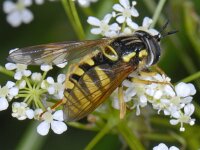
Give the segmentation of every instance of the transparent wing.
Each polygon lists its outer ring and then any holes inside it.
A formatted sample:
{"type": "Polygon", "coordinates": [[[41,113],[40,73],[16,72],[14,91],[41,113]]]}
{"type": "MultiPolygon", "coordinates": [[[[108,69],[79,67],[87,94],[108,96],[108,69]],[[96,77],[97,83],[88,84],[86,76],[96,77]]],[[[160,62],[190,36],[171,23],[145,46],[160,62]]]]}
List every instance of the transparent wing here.
{"type": "Polygon", "coordinates": [[[97,70],[93,68],[88,72],[86,72],[87,75],[91,77],[91,78],[85,78],[86,77],[81,78],[76,86],[73,90],[73,91],[69,93],[69,95],[65,97],[67,102],[64,106],[65,120],[68,121],[75,121],[80,119],[86,116],[93,111],[101,104],[105,101],[107,97],[109,97],[112,92],[117,88],[128,75],[131,72],[137,68],[135,67],[129,66],[126,64],[121,64],[123,65],[118,65],[114,68],[109,68],[109,65],[103,65],[97,70]],[[85,91],[85,95],[81,94],[80,95],[80,91],[85,90],[85,89],[86,84],[88,86],[87,87],[90,92],[85,91]],[[94,72],[98,71],[98,78],[91,80],[91,79],[96,73],[94,72]],[[79,95],[75,97],[74,96],[74,95],[79,95]]]}
{"type": "Polygon", "coordinates": [[[76,42],[75,41],[67,42],[54,43],[41,45],[34,46],[13,50],[15,51],[10,52],[8,59],[11,62],[25,64],[30,65],[53,64],[59,64],[78,58],[82,57],[96,49],[97,47],[102,46],[107,44],[112,40],[110,39],[100,39],[98,40],[92,40],[76,42]]]}

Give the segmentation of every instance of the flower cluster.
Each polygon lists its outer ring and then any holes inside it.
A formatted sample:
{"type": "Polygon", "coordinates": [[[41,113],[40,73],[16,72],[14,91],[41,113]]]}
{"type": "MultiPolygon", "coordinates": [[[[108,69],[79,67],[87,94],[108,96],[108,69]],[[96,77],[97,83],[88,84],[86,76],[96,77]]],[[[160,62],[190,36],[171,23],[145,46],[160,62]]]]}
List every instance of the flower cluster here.
{"type": "Polygon", "coordinates": [[[132,20],[135,18],[139,16],[139,14],[135,7],[136,3],[136,1],[132,1],[131,5],[129,1],[130,0],[120,0],[120,4],[115,4],[113,7],[113,12],[109,14],[106,14],[102,21],[97,18],[92,16],[88,17],[88,18],[87,22],[91,25],[95,27],[91,29],[91,33],[94,34],[98,35],[99,34],[106,37],[113,37],[121,35],[125,35],[133,33],[134,31],[139,29],[147,31],[154,35],[159,34],[157,33],[159,32],[154,29],[150,28],[152,21],[153,20],[148,17],[145,17],[143,20],[142,26],[140,26],[132,20]],[[116,20],[114,23],[110,23],[111,19],[116,20]]]}
{"type": "MultiPolygon", "coordinates": [[[[34,15],[33,14],[29,8],[29,7],[33,5],[33,3],[38,4],[36,5],[41,5],[46,1],[44,0],[18,0],[15,2],[9,0],[5,0],[3,3],[3,10],[7,15],[6,19],[9,24],[13,27],[19,27],[22,23],[27,24],[28,24],[34,19],[34,15]]],[[[97,0],[77,0],[77,1],[82,7],[86,7],[90,6],[90,3],[93,2],[97,2],[97,0]]],[[[57,1],[55,0],[48,0],[51,1],[57,1]]]]}
{"type": "MultiPolygon", "coordinates": [[[[194,125],[195,119],[192,119],[191,116],[193,114],[194,110],[194,105],[191,103],[193,98],[192,97],[196,92],[195,88],[194,88],[193,84],[189,83],[184,83],[182,82],[178,84],[174,87],[170,82],[170,78],[163,74],[148,75],[148,74],[141,72],[139,75],[134,73],[130,74],[130,76],[132,79],[131,81],[127,80],[123,81],[125,101],[130,108],[131,109],[136,109],[136,115],[140,115],[140,109],[148,105],[148,103],[151,104],[154,109],[157,110],[158,114],[162,111],[165,115],[170,116],[171,120],[170,119],[170,124],[175,125],[179,123],[181,124],[180,131],[184,131],[183,123],[194,125]]],[[[113,106],[114,108],[119,109],[119,106],[118,99],[116,91],[114,95],[113,106]]]]}
{"type": "MultiPolygon", "coordinates": [[[[63,98],[64,87],[65,75],[60,73],[57,78],[57,82],[56,83],[52,77],[47,77],[47,73],[53,68],[49,65],[41,65],[41,70],[44,73],[36,72],[32,73],[31,71],[27,69],[27,65],[21,64],[8,63],[5,65],[5,69],[14,71],[14,78],[17,82],[8,81],[4,87],[0,87],[0,111],[6,110],[11,102],[12,104],[12,116],[19,120],[32,119],[38,120],[43,122],[39,125],[37,129],[38,133],[42,135],[46,135],[51,127],[55,133],[60,134],[67,130],[67,127],[65,123],[63,123],[64,119],[62,110],[58,110],[54,112],[49,108],[47,109],[48,106],[51,106],[59,100],[63,98]],[[55,102],[48,101],[51,99],[55,101],[55,102]],[[17,99],[22,101],[16,101],[16,99],[17,99]]],[[[64,67],[66,64],[61,64],[61,67],[64,67]]]]}

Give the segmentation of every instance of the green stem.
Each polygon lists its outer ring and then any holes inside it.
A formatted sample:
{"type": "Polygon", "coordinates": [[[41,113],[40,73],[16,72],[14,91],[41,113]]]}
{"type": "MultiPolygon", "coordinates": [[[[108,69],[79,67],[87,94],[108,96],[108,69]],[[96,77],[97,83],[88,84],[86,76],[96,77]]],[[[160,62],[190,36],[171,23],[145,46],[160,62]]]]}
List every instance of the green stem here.
{"type": "Polygon", "coordinates": [[[155,12],[153,16],[153,21],[151,25],[152,28],[154,28],[156,23],[157,22],[162,10],[164,5],[166,1],[167,0],[160,0],[156,8],[155,12]]]}
{"type": "Polygon", "coordinates": [[[6,69],[6,68],[0,65],[0,71],[1,73],[9,76],[12,77],[14,76],[14,72],[6,69]]]}
{"type": "Polygon", "coordinates": [[[43,145],[43,144],[47,138],[49,136],[44,136],[44,137],[39,135],[36,131],[36,128],[38,125],[39,124],[35,122],[37,121],[33,122],[29,125],[29,126],[27,130],[20,140],[20,141],[18,145],[15,149],[18,150],[37,150],[42,149],[43,145]]]}
{"type": "Polygon", "coordinates": [[[85,150],[89,150],[93,149],[96,144],[109,132],[114,125],[115,124],[111,124],[113,123],[109,121],[103,128],[103,129],[100,130],[100,131],[92,140],[86,147],[85,150]]]}
{"type": "Polygon", "coordinates": [[[76,34],[79,39],[83,39],[84,37],[84,32],[82,26],[80,22],[80,20],[78,16],[77,10],[76,10],[74,2],[71,1],[73,0],[61,0],[61,2],[64,8],[65,12],[68,17],[70,22],[71,22],[72,26],[73,27],[76,34]]]}
{"type": "Polygon", "coordinates": [[[133,130],[129,128],[126,122],[120,122],[117,126],[117,128],[119,132],[122,136],[128,145],[129,145],[130,149],[135,150],[143,150],[145,149],[140,141],[138,137],[136,137],[136,136],[133,132],[133,130]]]}
{"type": "Polygon", "coordinates": [[[80,20],[76,7],[74,1],[70,0],[69,1],[69,3],[71,8],[72,16],[73,14],[74,21],[78,30],[79,39],[84,39],[85,38],[85,34],[80,20]]]}
{"type": "Polygon", "coordinates": [[[185,78],[178,82],[191,82],[199,78],[200,78],[200,71],[197,72],[185,78]]]}

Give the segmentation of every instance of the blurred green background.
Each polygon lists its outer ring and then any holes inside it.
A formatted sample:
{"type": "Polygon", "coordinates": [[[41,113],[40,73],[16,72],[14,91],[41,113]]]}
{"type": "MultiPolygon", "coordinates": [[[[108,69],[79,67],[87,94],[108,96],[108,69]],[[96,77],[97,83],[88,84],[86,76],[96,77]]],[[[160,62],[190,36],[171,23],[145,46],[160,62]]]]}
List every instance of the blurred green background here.
{"type": "MultiPolygon", "coordinates": [[[[167,0],[155,28],[159,30],[167,19],[170,21],[169,29],[175,29],[179,31],[177,34],[167,37],[161,42],[163,53],[159,66],[172,78],[172,82],[175,83],[190,75],[200,71],[200,0],[167,0]]],[[[42,5],[32,5],[30,8],[34,15],[34,20],[28,25],[23,24],[19,27],[15,28],[11,27],[6,21],[6,15],[1,8],[4,0],[0,0],[0,5],[0,48],[1,52],[0,59],[0,63],[3,67],[6,62],[6,58],[10,49],[18,47],[23,47],[40,44],[54,42],[72,40],[76,40],[78,39],[68,18],[60,2],[46,2],[42,5]]],[[[96,132],[86,131],[69,127],[68,131],[61,135],[56,135],[51,132],[48,136],[44,137],[39,136],[36,132],[35,123],[29,120],[21,122],[11,117],[11,109],[0,112],[0,150],[12,150],[19,149],[21,150],[20,145],[26,140],[28,146],[27,149],[40,150],[52,150],[56,149],[61,150],[82,150],[96,134],[96,132]],[[26,139],[27,132],[33,135],[31,139],[26,139]],[[39,139],[35,144],[34,139],[39,139]],[[34,145],[32,149],[30,145],[34,145]]],[[[86,21],[89,15],[95,16],[101,19],[107,13],[112,11],[112,4],[119,2],[116,0],[100,0],[96,3],[92,4],[90,8],[81,8],[78,4],[77,7],[86,35],[86,39],[93,39],[99,37],[88,34],[90,28],[86,21]]],[[[138,4],[135,6],[141,15],[136,20],[140,25],[144,16],[152,17],[155,9],[158,3],[158,0],[137,0],[138,4]]],[[[96,145],[95,149],[113,150],[120,149],[121,146],[120,137],[116,135],[108,135],[96,145]]],[[[189,139],[194,138],[200,143],[200,131],[199,120],[200,116],[197,112],[195,115],[196,121],[195,127],[186,126],[186,130],[183,136],[186,141],[189,139]]],[[[200,84],[199,80],[195,80],[195,85],[197,88],[197,93],[194,99],[198,110],[199,108],[200,84]]],[[[4,85],[6,81],[10,78],[5,75],[0,74],[0,84],[4,85]]],[[[190,149],[197,148],[200,144],[194,143],[192,148],[192,141],[191,143],[187,145],[186,149],[190,149]]],[[[157,141],[154,143],[159,143],[163,141],[157,141]]]]}

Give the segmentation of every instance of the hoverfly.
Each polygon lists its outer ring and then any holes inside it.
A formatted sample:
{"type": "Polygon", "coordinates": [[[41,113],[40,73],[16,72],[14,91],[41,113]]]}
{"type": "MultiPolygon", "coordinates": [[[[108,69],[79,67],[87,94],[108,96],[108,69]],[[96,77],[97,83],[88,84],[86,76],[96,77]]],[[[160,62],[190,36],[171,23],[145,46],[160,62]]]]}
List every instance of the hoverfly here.
{"type": "MultiPolygon", "coordinates": [[[[65,83],[64,98],[54,106],[63,105],[63,109],[66,121],[73,121],[81,119],[90,113],[106,100],[116,88],[120,86],[123,81],[128,77],[128,75],[134,71],[139,71],[149,67],[157,63],[160,57],[161,51],[159,41],[163,36],[160,34],[154,36],[147,32],[148,31],[136,30],[132,35],[116,37],[117,38],[106,38],[95,40],[91,40],[76,42],[67,42],[47,44],[18,49],[10,53],[8,59],[9,61],[22,64],[33,65],[50,64],[55,65],[71,61],[75,59],[80,58],[78,63],[70,65],[70,69],[68,69],[67,75],[65,83]]],[[[169,32],[165,35],[173,34],[175,32],[169,32]]]]}

